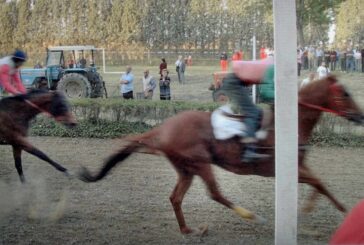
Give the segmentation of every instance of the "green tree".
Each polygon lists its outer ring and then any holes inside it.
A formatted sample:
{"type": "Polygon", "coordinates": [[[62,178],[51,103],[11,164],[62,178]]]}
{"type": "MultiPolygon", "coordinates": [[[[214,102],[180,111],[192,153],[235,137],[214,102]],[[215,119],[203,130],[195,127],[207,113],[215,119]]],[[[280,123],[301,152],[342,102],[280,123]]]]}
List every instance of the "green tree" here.
{"type": "Polygon", "coordinates": [[[12,51],[13,47],[14,49],[13,42],[13,37],[15,28],[17,12],[16,6],[15,2],[0,1],[0,27],[1,33],[0,44],[0,48],[2,55],[6,54],[12,51]]]}
{"type": "Polygon", "coordinates": [[[341,4],[339,10],[338,9],[336,32],[336,36],[337,42],[341,43],[350,40],[357,44],[361,44],[364,40],[364,14],[363,10],[364,6],[364,2],[361,0],[347,0],[341,4]]]}
{"type": "Polygon", "coordinates": [[[329,25],[334,21],[336,10],[342,0],[319,0],[321,1],[313,0],[296,0],[297,12],[297,21],[298,43],[303,46],[307,44],[305,40],[313,40],[312,36],[315,36],[315,39],[319,39],[325,41],[327,38],[327,34],[329,25]]]}
{"type": "Polygon", "coordinates": [[[16,5],[17,9],[17,16],[16,29],[14,35],[14,44],[16,47],[23,48],[29,41],[29,23],[31,15],[30,9],[31,1],[29,0],[19,0],[16,5]]]}

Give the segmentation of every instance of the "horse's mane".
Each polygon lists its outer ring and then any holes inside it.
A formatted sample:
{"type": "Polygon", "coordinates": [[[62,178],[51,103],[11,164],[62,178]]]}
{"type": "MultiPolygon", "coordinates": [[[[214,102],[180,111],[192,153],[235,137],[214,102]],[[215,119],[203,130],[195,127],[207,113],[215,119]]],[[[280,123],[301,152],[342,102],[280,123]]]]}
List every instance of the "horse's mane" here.
{"type": "Polygon", "coordinates": [[[317,93],[317,90],[323,88],[323,86],[326,86],[333,82],[337,82],[337,79],[335,75],[330,75],[326,77],[318,80],[315,80],[311,82],[306,85],[299,91],[299,95],[309,95],[313,93],[317,93]]]}

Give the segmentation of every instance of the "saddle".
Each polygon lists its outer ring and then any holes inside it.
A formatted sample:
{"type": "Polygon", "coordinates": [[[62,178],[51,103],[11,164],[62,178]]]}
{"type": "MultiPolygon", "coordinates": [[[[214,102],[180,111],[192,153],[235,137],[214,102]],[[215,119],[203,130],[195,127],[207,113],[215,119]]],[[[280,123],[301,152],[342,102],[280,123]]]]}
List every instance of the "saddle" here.
{"type": "MultiPolygon", "coordinates": [[[[245,116],[238,114],[234,114],[230,104],[227,104],[220,107],[214,111],[211,115],[211,123],[213,130],[214,135],[216,139],[221,140],[226,140],[232,138],[236,136],[241,137],[245,137],[247,133],[245,133],[247,129],[243,121],[245,116]]],[[[261,113],[259,129],[256,133],[256,139],[264,139],[268,136],[266,131],[269,126],[272,122],[273,114],[272,110],[267,108],[262,108],[262,113],[261,113]]]]}

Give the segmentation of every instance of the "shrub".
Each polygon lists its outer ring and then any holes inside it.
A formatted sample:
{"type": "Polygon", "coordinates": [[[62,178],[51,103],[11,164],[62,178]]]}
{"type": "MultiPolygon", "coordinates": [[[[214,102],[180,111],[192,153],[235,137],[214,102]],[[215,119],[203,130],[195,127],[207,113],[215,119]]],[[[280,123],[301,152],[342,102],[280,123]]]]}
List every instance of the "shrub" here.
{"type": "MultiPolygon", "coordinates": [[[[31,135],[46,136],[73,137],[110,138],[131,134],[142,133],[163,122],[165,119],[185,110],[213,111],[219,105],[215,103],[196,103],[181,101],[161,101],[139,100],[124,100],[115,98],[113,99],[80,99],[72,101],[72,109],[76,115],[79,121],[79,125],[74,129],[68,129],[45,117],[40,117],[35,120],[31,129],[31,135]]],[[[364,147],[364,138],[362,132],[352,124],[341,118],[328,115],[324,115],[315,129],[310,143],[322,146],[353,146],[364,147]]]]}

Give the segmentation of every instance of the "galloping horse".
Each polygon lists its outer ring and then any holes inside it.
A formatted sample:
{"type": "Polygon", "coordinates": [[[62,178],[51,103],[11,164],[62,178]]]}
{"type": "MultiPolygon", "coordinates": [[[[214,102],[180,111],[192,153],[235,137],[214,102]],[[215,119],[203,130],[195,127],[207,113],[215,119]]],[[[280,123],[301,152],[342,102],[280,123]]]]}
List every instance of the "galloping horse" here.
{"type": "Polygon", "coordinates": [[[0,142],[3,144],[8,144],[12,145],[15,166],[19,175],[21,182],[25,181],[22,168],[21,154],[23,150],[49,163],[58,170],[68,175],[67,169],[54,161],[41,151],[32,145],[27,139],[29,123],[33,118],[40,113],[45,113],[64,125],[71,127],[76,125],[76,121],[73,115],[70,111],[64,96],[58,92],[51,92],[39,90],[33,90],[24,95],[20,95],[5,98],[0,101],[0,142]]]}
{"type": "MultiPolygon", "coordinates": [[[[259,143],[262,153],[270,154],[271,158],[248,164],[240,162],[240,154],[243,150],[238,138],[221,141],[214,138],[210,120],[211,113],[192,111],[186,111],[166,120],[163,124],[143,134],[127,137],[128,144],[109,158],[97,174],[92,176],[85,167],[80,174],[80,178],[87,182],[94,182],[100,180],[118,163],[124,160],[139,148],[146,148],[155,154],[159,152],[165,155],[171,162],[178,174],[178,181],[170,197],[181,232],[185,234],[193,231],[186,224],[181,206],[184,197],[192,182],[194,175],[200,176],[207,186],[212,199],[235,211],[244,218],[257,221],[262,221],[259,216],[241,207],[237,206],[221,195],[210,164],[214,164],[229,171],[242,175],[258,175],[268,177],[275,177],[274,146],[274,133],[273,120],[267,138],[259,143]]],[[[331,76],[324,79],[313,82],[300,91],[299,96],[299,145],[307,144],[314,127],[323,111],[334,113],[355,122],[364,124],[364,117],[359,108],[342,85],[338,83],[335,77],[331,76]]],[[[299,153],[299,182],[311,185],[315,189],[309,198],[307,209],[312,209],[314,200],[319,193],[328,197],[338,210],[344,212],[345,208],[336,199],[314,175],[304,162],[306,150],[302,149],[299,153]]]]}

